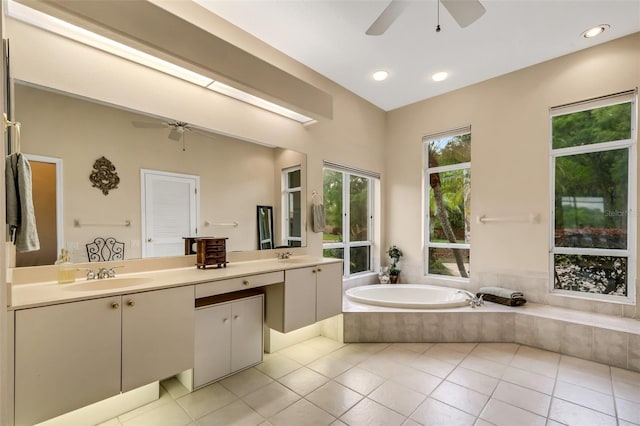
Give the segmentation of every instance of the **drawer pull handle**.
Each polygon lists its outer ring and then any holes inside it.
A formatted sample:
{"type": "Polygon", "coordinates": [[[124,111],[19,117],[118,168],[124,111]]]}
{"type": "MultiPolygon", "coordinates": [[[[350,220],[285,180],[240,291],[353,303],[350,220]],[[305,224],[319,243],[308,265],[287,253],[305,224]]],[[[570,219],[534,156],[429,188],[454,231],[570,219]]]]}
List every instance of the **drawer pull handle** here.
{"type": "Polygon", "coordinates": [[[239,317],[239,315],[235,315],[234,318],[234,320],[237,320],[239,317]]]}
{"type": "Polygon", "coordinates": [[[321,268],[317,268],[317,271],[320,272],[323,270],[321,268]]]}
{"type": "Polygon", "coordinates": [[[131,307],[135,306],[135,302],[132,298],[131,300],[128,300],[127,305],[131,307]]]}
{"type": "Polygon", "coordinates": [[[244,280],[243,283],[243,285],[247,286],[248,284],[249,286],[249,281],[248,280],[244,280]]]}
{"type": "Polygon", "coordinates": [[[311,272],[315,274],[317,272],[316,269],[312,269],[312,271],[311,272]]]}
{"type": "Polygon", "coordinates": [[[229,322],[228,321],[228,318],[224,318],[222,322],[225,323],[229,322]]]}
{"type": "Polygon", "coordinates": [[[117,309],[119,308],[119,304],[117,302],[113,302],[111,305],[112,310],[113,309],[117,309]]]}

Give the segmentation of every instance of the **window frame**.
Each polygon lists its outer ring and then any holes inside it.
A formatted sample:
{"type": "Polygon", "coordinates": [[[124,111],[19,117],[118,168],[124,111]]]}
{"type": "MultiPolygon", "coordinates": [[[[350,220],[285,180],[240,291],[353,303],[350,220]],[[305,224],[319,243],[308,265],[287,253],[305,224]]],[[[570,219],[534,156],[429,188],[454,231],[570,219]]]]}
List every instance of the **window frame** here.
{"type": "MultiPolygon", "coordinates": [[[[283,241],[287,247],[301,247],[303,242],[302,229],[300,231],[300,237],[294,237],[290,235],[289,222],[289,213],[291,210],[290,202],[291,194],[296,192],[300,194],[300,214],[302,215],[302,175],[300,181],[300,186],[292,188],[289,187],[290,173],[298,171],[302,174],[302,166],[294,166],[282,170],[282,174],[283,190],[282,194],[283,200],[282,219],[283,241]],[[300,244],[296,246],[290,245],[292,241],[298,242],[300,244]]],[[[302,216],[300,220],[302,225],[302,216]]]]}
{"type": "Polygon", "coordinates": [[[467,278],[455,276],[451,276],[439,274],[429,273],[429,249],[463,249],[469,251],[469,259],[471,259],[471,243],[452,243],[430,242],[430,228],[431,224],[430,211],[430,175],[437,173],[466,170],[471,171],[471,161],[460,163],[434,167],[429,167],[429,154],[428,152],[429,142],[440,139],[449,138],[469,134],[471,140],[471,126],[467,126],[451,130],[423,136],[422,140],[423,146],[423,207],[424,211],[423,250],[423,276],[428,277],[460,282],[469,283],[471,278],[470,265],[467,278]]]}
{"type": "Polygon", "coordinates": [[[327,249],[343,249],[343,277],[346,278],[358,276],[374,272],[374,267],[373,263],[374,259],[373,253],[374,241],[374,181],[375,177],[343,169],[339,167],[333,167],[326,165],[323,168],[323,180],[326,169],[342,174],[342,220],[343,242],[323,243],[323,251],[327,249]],[[367,237],[367,241],[350,241],[350,176],[356,176],[362,178],[367,179],[368,200],[367,204],[368,216],[367,237]],[[350,262],[350,249],[357,247],[369,247],[369,269],[361,272],[351,273],[350,262]]]}
{"type": "Polygon", "coordinates": [[[637,255],[637,186],[637,91],[631,91],[561,106],[550,109],[549,118],[549,167],[550,173],[549,190],[549,289],[550,293],[559,296],[623,304],[635,304],[636,299],[637,255]],[[556,162],[557,158],[577,155],[612,151],[621,149],[628,149],[627,176],[627,239],[626,249],[614,249],[579,247],[555,247],[555,220],[556,162]],[[560,289],[555,289],[555,258],[556,254],[575,255],[625,257],[627,260],[626,280],[627,284],[627,296],[620,296],[560,289]],[[553,149],[553,121],[554,117],[631,102],[631,126],[629,139],[618,140],[553,149]]]}

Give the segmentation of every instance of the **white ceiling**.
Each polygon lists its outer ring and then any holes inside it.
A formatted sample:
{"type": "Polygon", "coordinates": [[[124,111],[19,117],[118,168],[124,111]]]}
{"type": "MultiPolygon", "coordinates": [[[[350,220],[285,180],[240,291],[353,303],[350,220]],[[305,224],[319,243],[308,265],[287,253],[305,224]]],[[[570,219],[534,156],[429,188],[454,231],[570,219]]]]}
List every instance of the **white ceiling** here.
{"type": "Polygon", "coordinates": [[[382,36],[366,36],[365,31],[388,4],[389,0],[360,1],[324,0],[194,0],[213,12],[316,71],[387,111],[598,44],[640,31],[640,0],[480,0],[487,10],[483,17],[465,29],[461,29],[444,8],[440,8],[441,33],[435,33],[437,5],[435,0],[412,1],[402,14],[382,36]],[[582,31],[599,24],[608,24],[612,27],[594,40],[581,37],[582,31]],[[371,76],[375,70],[387,70],[391,75],[385,82],[375,82],[371,76]],[[429,76],[438,71],[447,71],[450,77],[444,82],[434,83],[429,76]]]}

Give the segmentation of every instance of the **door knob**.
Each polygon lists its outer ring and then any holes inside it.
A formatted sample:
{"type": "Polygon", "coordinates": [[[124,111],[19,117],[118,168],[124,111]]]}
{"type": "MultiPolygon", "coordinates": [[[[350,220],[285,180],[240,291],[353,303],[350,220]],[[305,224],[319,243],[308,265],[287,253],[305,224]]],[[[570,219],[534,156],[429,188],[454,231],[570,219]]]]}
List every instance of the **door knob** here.
{"type": "Polygon", "coordinates": [[[112,309],[117,309],[119,308],[119,304],[117,302],[113,302],[111,305],[112,309]]]}
{"type": "Polygon", "coordinates": [[[152,238],[148,238],[147,241],[148,242],[152,242],[152,238]]]}
{"type": "Polygon", "coordinates": [[[135,306],[135,301],[133,300],[128,300],[127,305],[132,307],[135,306]]]}

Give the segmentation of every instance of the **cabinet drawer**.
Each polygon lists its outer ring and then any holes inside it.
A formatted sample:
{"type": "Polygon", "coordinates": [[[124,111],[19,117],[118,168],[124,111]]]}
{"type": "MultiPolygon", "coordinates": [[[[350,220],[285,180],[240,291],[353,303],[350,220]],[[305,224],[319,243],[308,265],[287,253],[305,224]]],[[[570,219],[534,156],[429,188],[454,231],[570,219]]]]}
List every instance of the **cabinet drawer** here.
{"type": "Polygon", "coordinates": [[[284,272],[282,271],[268,273],[255,275],[200,284],[196,285],[195,296],[197,298],[205,297],[220,294],[251,288],[259,287],[272,284],[280,283],[284,281],[284,272]]]}

